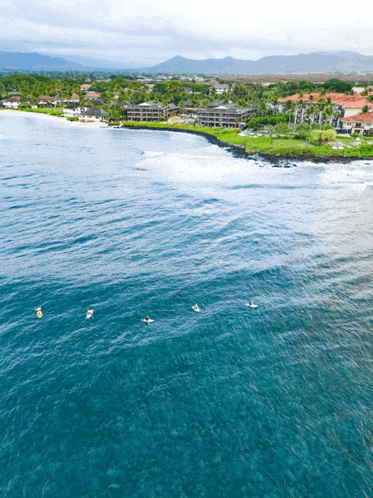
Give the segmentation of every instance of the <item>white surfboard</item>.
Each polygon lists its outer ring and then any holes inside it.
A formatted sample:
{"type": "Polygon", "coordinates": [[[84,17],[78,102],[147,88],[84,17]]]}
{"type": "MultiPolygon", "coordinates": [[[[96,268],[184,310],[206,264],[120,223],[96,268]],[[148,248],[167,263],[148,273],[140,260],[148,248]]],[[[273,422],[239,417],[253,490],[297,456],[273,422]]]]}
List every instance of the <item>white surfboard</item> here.
{"type": "Polygon", "coordinates": [[[143,322],[150,323],[155,321],[151,319],[148,320],[144,319],[143,319],[140,320],[143,322]]]}
{"type": "Polygon", "coordinates": [[[193,307],[191,308],[196,312],[200,312],[201,311],[198,307],[197,309],[193,307]]]}
{"type": "Polygon", "coordinates": [[[245,305],[251,308],[257,308],[258,306],[254,304],[248,303],[245,305]]]}

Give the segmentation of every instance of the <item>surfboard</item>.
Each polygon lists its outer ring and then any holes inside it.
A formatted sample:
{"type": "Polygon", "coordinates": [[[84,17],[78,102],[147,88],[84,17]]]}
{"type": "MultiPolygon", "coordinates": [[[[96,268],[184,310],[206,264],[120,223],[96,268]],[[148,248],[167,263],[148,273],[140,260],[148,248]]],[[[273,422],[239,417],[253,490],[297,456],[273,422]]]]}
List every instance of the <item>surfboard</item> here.
{"type": "Polygon", "coordinates": [[[193,311],[198,312],[202,311],[199,309],[200,308],[196,309],[193,307],[192,306],[193,311]]]}
{"type": "Polygon", "coordinates": [[[247,304],[245,305],[251,308],[257,308],[258,306],[254,304],[247,304]]]}
{"type": "Polygon", "coordinates": [[[155,321],[151,319],[148,320],[144,319],[143,319],[140,320],[143,322],[150,323],[155,321]]]}

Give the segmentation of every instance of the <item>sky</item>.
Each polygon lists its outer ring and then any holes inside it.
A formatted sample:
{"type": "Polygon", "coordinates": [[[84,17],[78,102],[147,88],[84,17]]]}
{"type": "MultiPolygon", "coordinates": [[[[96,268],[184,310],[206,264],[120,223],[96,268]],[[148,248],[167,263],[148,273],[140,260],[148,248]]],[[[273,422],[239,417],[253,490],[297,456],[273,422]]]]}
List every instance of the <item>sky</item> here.
{"type": "Polygon", "coordinates": [[[180,1],[175,0],[62,0],[58,2],[49,0],[0,0],[0,51],[38,52],[43,54],[62,57],[75,62],[122,68],[148,67],[179,55],[187,58],[198,59],[231,57],[254,60],[271,55],[287,55],[320,51],[347,50],[373,56],[373,5],[370,0],[360,0],[354,9],[351,3],[344,8],[342,2],[314,0],[310,3],[285,0],[281,2],[244,0],[227,1],[199,0],[180,1]]]}

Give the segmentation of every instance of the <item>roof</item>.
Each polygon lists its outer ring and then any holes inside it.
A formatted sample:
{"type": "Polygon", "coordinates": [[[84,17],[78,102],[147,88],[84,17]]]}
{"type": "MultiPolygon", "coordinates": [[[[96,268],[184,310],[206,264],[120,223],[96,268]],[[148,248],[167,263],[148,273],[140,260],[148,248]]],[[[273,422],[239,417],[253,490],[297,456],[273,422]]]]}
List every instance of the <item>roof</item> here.
{"type": "Polygon", "coordinates": [[[22,100],[20,96],[14,96],[16,97],[11,97],[7,99],[5,99],[4,98],[3,103],[8,102],[16,102],[20,103],[22,100]]]}
{"type": "Polygon", "coordinates": [[[146,101],[148,102],[144,102],[137,105],[131,105],[130,108],[139,108],[137,107],[144,108],[150,108],[165,109],[165,106],[161,103],[155,103],[152,101],[146,101]]]}
{"type": "Polygon", "coordinates": [[[242,114],[247,112],[248,111],[253,110],[253,108],[242,108],[238,107],[233,104],[227,104],[225,105],[221,105],[213,108],[209,108],[209,107],[204,108],[202,112],[207,112],[210,114],[242,114]]]}
{"type": "Polygon", "coordinates": [[[37,100],[42,100],[53,101],[56,99],[47,95],[41,95],[37,97],[37,100]]]}
{"type": "Polygon", "coordinates": [[[373,112],[369,112],[371,113],[362,113],[348,117],[345,117],[340,120],[343,122],[372,122],[373,124],[373,112]]]}
{"type": "Polygon", "coordinates": [[[216,100],[210,103],[208,103],[207,107],[209,108],[213,107],[217,107],[224,104],[224,100],[216,100]]]}
{"type": "Polygon", "coordinates": [[[87,92],[84,96],[85,99],[96,98],[100,97],[100,94],[99,94],[95,92],[87,92]]]}
{"type": "Polygon", "coordinates": [[[93,84],[83,84],[79,87],[83,90],[84,89],[89,89],[92,85],[93,84]]]}
{"type": "Polygon", "coordinates": [[[210,88],[221,89],[229,89],[229,85],[227,84],[215,84],[210,88]]]}
{"type": "Polygon", "coordinates": [[[92,108],[88,108],[83,114],[87,116],[93,116],[100,117],[107,116],[108,114],[106,111],[100,108],[90,107],[92,108]]]}
{"type": "Polygon", "coordinates": [[[302,98],[299,94],[298,94],[278,99],[279,102],[283,102],[289,101],[294,102],[298,102],[301,100],[305,103],[309,103],[316,104],[320,97],[325,101],[330,97],[332,104],[337,105],[341,105],[346,108],[360,108],[367,104],[366,96],[362,96],[359,92],[353,95],[346,95],[342,93],[327,93],[319,97],[320,93],[311,93],[309,94],[304,94],[302,98]],[[313,100],[308,100],[311,95],[313,96],[313,100]]]}

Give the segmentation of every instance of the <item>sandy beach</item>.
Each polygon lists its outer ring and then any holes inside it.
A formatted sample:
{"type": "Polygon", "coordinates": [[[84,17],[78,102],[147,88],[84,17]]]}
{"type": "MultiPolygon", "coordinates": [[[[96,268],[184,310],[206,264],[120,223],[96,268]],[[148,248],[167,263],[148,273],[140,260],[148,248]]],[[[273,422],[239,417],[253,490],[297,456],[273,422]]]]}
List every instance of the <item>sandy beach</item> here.
{"type": "Polygon", "coordinates": [[[52,116],[48,114],[39,113],[33,112],[28,112],[19,110],[5,109],[0,109],[0,116],[13,116],[18,115],[24,117],[31,117],[41,119],[48,121],[57,121],[61,123],[65,123],[70,126],[81,127],[87,127],[94,128],[107,127],[106,123],[98,122],[91,122],[69,121],[64,117],[52,116]]]}

